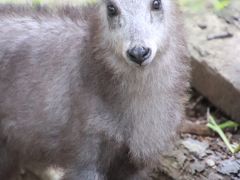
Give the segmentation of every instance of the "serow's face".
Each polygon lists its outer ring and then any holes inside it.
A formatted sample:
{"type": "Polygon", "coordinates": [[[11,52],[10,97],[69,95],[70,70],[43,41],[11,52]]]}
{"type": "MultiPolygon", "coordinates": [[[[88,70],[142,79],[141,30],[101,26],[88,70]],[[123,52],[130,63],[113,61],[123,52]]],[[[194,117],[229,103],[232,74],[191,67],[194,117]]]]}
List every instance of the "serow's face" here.
{"type": "Polygon", "coordinates": [[[167,25],[168,23],[166,18],[170,12],[171,8],[172,0],[104,0],[102,3],[101,9],[103,16],[103,20],[106,25],[104,33],[104,37],[112,47],[114,52],[120,57],[125,60],[125,63],[138,67],[147,65],[151,63],[158,55],[160,55],[167,43],[168,30],[167,25]]]}

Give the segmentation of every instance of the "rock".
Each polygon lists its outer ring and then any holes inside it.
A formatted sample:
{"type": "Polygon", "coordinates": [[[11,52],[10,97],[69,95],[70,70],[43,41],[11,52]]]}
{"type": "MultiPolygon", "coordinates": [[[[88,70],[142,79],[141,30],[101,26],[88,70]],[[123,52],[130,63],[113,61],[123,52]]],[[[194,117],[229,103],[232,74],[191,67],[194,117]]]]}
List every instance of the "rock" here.
{"type": "Polygon", "coordinates": [[[208,179],[209,180],[224,180],[223,177],[218,174],[217,174],[213,172],[209,174],[208,179]]]}
{"type": "Polygon", "coordinates": [[[205,170],[206,166],[204,163],[200,162],[194,162],[194,163],[190,165],[190,169],[191,167],[192,174],[199,173],[203,172],[205,170]]]}
{"type": "Polygon", "coordinates": [[[235,156],[236,158],[240,160],[240,152],[238,152],[235,156]]]}
{"type": "Polygon", "coordinates": [[[214,160],[209,158],[210,159],[206,159],[206,164],[211,167],[215,166],[215,161],[214,160]]]}
{"type": "Polygon", "coordinates": [[[190,52],[192,67],[192,85],[203,95],[209,99],[212,103],[234,119],[240,122],[240,73],[240,31],[236,26],[229,24],[224,20],[211,13],[196,14],[190,15],[186,13],[186,28],[188,33],[187,37],[188,47],[190,52]],[[219,35],[217,39],[207,40],[208,37],[214,35],[219,35]],[[203,23],[206,25],[205,30],[198,25],[203,23]],[[226,38],[220,38],[224,34],[232,34],[226,38]]]}
{"type": "Polygon", "coordinates": [[[201,159],[202,158],[205,156],[206,156],[207,149],[209,146],[210,145],[206,142],[201,142],[197,140],[191,139],[193,138],[190,138],[183,140],[182,143],[185,147],[186,148],[192,153],[194,153],[197,157],[201,159]]]}
{"type": "Polygon", "coordinates": [[[226,175],[231,175],[233,174],[240,177],[240,160],[228,159],[226,160],[225,160],[221,162],[220,163],[217,169],[218,172],[226,175]]]}
{"type": "Polygon", "coordinates": [[[176,156],[177,158],[178,163],[183,166],[185,162],[187,159],[187,157],[183,154],[179,153],[181,154],[179,154],[176,156]]]}
{"type": "Polygon", "coordinates": [[[240,1],[238,0],[231,0],[229,6],[225,8],[221,11],[218,12],[219,17],[223,18],[226,22],[236,26],[236,27],[240,29],[240,1]]]}

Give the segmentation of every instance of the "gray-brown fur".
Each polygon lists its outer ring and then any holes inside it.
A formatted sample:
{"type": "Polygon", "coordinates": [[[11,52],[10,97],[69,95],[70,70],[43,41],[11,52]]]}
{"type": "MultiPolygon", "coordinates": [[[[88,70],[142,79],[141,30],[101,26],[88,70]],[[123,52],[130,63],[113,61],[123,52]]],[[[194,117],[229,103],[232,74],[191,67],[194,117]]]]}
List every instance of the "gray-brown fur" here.
{"type": "MultiPolygon", "coordinates": [[[[122,180],[133,180],[148,179],[148,173],[150,169],[158,164],[158,157],[167,151],[176,133],[184,114],[184,100],[188,82],[189,68],[185,56],[186,51],[183,38],[181,20],[175,2],[166,0],[163,5],[161,13],[152,15],[151,24],[159,17],[166,30],[165,37],[157,48],[156,54],[146,66],[141,66],[131,63],[122,55],[117,47],[122,47],[123,42],[110,41],[113,37],[122,39],[120,33],[114,37],[114,33],[124,28],[124,37],[131,37],[131,44],[145,42],[134,35],[136,31],[145,31],[144,27],[137,29],[125,23],[113,27],[103,14],[102,8],[106,5],[104,1],[95,6],[81,9],[68,7],[57,11],[41,10],[36,11],[26,7],[24,9],[11,6],[9,11],[4,12],[4,8],[0,6],[0,145],[0,179],[14,179],[20,168],[44,170],[46,167],[54,165],[66,169],[65,180],[93,180],[97,179],[122,180]],[[135,31],[127,31],[128,26],[135,31]]],[[[115,0],[118,5],[124,3],[126,7],[136,4],[144,6],[147,1],[121,1],[115,0]]],[[[125,16],[125,22],[133,16],[125,16]]],[[[116,21],[120,22],[122,17],[116,21]]]]}

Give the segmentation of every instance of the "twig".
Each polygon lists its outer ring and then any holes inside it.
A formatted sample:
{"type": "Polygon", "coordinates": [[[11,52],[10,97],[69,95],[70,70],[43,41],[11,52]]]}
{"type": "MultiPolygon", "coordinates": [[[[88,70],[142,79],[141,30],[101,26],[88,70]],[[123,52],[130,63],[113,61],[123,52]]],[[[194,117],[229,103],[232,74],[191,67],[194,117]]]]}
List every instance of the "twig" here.
{"type": "Polygon", "coordinates": [[[211,40],[220,39],[229,38],[233,37],[233,34],[228,32],[225,32],[220,34],[214,35],[208,35],[207,40],[211,40]]]}
{"type": "Polygon", "coordinates": [[[207,128],[205,124],[198,124],[195,122],[188,121],[184,121],[181,126],[180,132],[183,134],[192,134],[202,136],[214,136],[214,134],[208,127],[207,128]]]}

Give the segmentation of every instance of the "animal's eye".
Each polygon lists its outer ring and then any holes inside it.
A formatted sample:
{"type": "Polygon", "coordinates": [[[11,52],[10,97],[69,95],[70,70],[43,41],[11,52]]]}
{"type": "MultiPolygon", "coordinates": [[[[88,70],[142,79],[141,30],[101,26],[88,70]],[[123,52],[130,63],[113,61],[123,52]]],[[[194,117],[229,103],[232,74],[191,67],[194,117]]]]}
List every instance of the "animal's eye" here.
{"type": "Polygon", "coordinates": [[[161,8],[161,0],[154,0],[152,4],[152,9],[155,10],[160,10],[161,8]]]}
{"type": "Polygon", "coordinates": [[[118,15],[118,9],[112,4],[108,4],[107,7],[108,16],[113,17],[118,15]]]}

